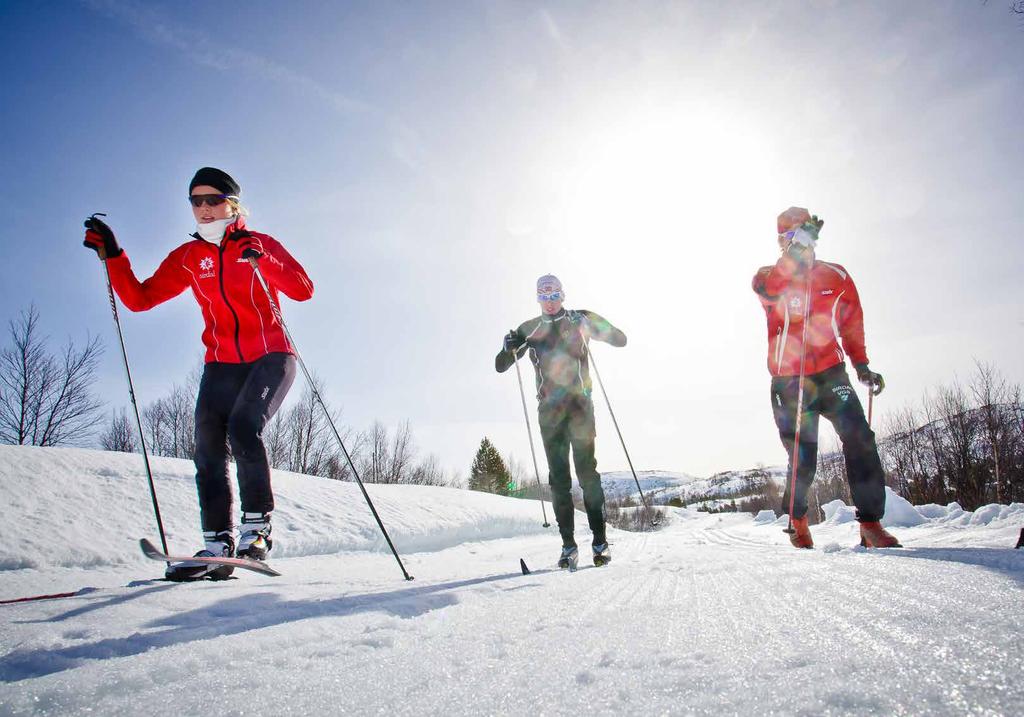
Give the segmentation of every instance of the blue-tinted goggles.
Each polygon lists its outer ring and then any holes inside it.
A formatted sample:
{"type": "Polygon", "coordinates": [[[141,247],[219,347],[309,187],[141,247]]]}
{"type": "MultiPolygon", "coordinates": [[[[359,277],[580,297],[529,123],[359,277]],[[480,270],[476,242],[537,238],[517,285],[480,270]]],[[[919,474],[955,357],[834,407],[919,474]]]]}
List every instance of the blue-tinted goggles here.
{"type": "Polygon", "coordinates": [[[557,291],[546,294],[538,294],[537,297],[538,302],[554,301],[558,301],[564,299],[564,295],[562,291],[557,291]]]}
{"type": "Polygon", "coordinates": [[[791,241],[799,230],[803,229],[816,239],[818,238],[819,230],[818,226],[810,222],[808,222],[783,233],[779,236],[791,241]]]}

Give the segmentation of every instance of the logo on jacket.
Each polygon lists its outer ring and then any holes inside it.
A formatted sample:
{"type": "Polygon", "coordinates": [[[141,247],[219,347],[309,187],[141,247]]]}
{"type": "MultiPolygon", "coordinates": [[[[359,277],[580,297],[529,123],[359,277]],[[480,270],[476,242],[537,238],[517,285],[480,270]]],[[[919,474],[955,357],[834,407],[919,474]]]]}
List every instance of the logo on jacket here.
{"type": "Polygon", "coordinates": [[[835,294],[833,289],[826,289],[828,290],[823,290],[821,293],[822,296],[827,296],[835,294]]]}
{"type": "Polygon", "coordinates": [[[211,257],[205,257],[199,261],[199,267],[200,271],[199,278],[215,278],[214,263],[211,257]]]}

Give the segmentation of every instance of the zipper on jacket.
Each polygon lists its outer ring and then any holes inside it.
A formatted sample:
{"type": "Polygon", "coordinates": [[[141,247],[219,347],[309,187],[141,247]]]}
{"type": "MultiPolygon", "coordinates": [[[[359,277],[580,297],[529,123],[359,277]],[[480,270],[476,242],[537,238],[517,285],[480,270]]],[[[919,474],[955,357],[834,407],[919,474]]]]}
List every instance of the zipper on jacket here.
{"type": "Polygon", "coordinates": [[[234,339],[240,362],[244,362],[244,358],[242,352],[240,344],[240,322],[237,314],[228,299],[224,287],[224,271],[225,263],[223,259],[224,249],[223,243],[219,248],[219,258],[220,262],[219,273],[219,282],[220,290],[226,306],[232,314],[235,321],[235,326],[234,339]]]}

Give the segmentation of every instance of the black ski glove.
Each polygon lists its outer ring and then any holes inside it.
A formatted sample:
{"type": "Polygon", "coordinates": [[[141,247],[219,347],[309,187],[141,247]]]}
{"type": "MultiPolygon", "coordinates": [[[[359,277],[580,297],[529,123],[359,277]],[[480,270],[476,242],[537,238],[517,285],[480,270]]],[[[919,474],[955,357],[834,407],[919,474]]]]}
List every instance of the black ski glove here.
{"type": "Polygon", "coordinates": [[[866,363],[855,365],[856,374],[859,381],[870,388],[872,395],[878,395],[884,390],[885,384],[884,380],[881,374],[871,371],[866,363]]]}
{"type": "Polygon", "coordinates": [[[247,259],[251,258],[260,259],[265,253],[261,240],[253,234],[248,234],[240,240],[240,246],[243,258],[247,259]]]}
{"type": "Polygon", "coordinates": [[[244,259],[254,258],[258,260],[266,253],[259,238],[247,230],[239,230],[232,233],[228,240],[238,241],[244,259]]]}
{"type": "Polygon", "coordinates": [[[505,351],[514,354],[518,349],[522,345],[523,341],[517,330],[513,329],[504,337],[503,346],[505,351]]]}
{"type": "Polygon", "coordinates": [[[98,218],[105,214],[94,214],[83,222],[86,230],[83,246],[95,250],[101,259],[120,257],[123,252],[119,246],[113,232],[108,225],[98,218]]]}

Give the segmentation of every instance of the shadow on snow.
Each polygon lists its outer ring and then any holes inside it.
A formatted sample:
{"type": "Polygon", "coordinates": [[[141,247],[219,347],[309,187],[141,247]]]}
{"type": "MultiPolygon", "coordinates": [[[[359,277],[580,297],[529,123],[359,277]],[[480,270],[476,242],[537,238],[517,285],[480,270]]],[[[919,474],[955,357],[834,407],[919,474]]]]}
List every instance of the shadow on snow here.
{"type": "MultiPolygon", "coordinates": [[[[471,586],[514,579],[528,579],[547,570],[539,570],[526,577],[517,572],[378,593],[345,596],[329,599],[285,600],[275,593],[248,594],[156,620],[144,626],[151,629],[167,628],[152,632],[137,632],[129,636],[99,640],[85,644],[66,647],[33,649],[17,649],[0,659],[0,682],[9,683],[62,672],[92,661],[132,656],[156,649],[250,631],[320,617],[340,617],[367,612],[384,612],[403,619],[409,619],[459,603],[452,591],[471,586]]],[[[105,600],[98,604],[80,608],[48,620],[62,620],[126,601],[158,589],[152,587],[142,593],[105,600]]],[[[505,590],[521,589],[527,585],[518,585],[505,590]]]]}
{"type": "Polygon", "coordinates": [[[951,548],[912,547],[894,550],[870,550],[871,555],[889,559],[908,558],[929,560],[943,562],[952,562],[980,567],[1013,579],[1020,587],[1024,587],[1024,550],[1017,551],[1000,548],[951,548]]]}

